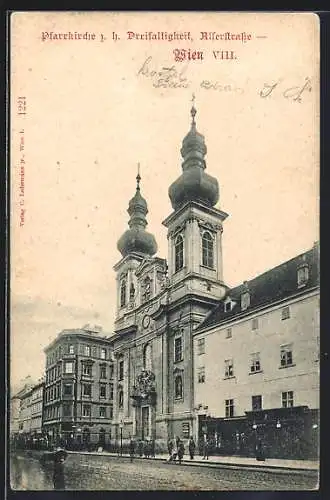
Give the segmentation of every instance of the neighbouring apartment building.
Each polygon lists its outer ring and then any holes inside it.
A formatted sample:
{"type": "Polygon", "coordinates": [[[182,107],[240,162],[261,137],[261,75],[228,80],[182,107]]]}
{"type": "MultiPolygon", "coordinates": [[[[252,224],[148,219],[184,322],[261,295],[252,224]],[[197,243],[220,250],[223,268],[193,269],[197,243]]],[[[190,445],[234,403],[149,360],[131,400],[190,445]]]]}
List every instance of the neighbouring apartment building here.
{"type": "Polygon", "coordinates": [[[35,439],[42,436],[42,425],[43,403],[44,380],[40,379],[37,384],[32,387],[31,397],[30,401],[31,409],[30,411],[31,415],[31,421],[30,430],[31,436],[35,439]]]}
{"type": "Polygon", "coordinates": [[[21,439],[27,440],[30,438],[31,424],[31,406],[32,386],[26,385],[17,393],[17,397],[18,397],[20,401],[19,414],[19,434],[21,439]]]}
{"type": "Polygon", "coordinates": [[[46,366],[43,413],[43,428],[50,442],[57,442],[62,439],[69,445],[73,443],[81,443],[100,442],[104,444],[109,438],[110,428],[109,424],[112,419],[113,405],[113,364],[110,342],[103,336],[100,328],[87,325],[80,329],[67,329],[60,332],[53,342],[45,348],[46,360],[46,366]]]}
{"type": "Polygon", "coordinates": [[[268,455],[282,458],[318,456],[319,366],[319,293],[318,244],[312,249],[228,291],[225,297],[194,332],[195,404],[197,413],[196,438],[201,439],[206,433],[218,452],[229,453],[253,454],[256,439],[261,439],[268,455]]]}
{"type": "Polygon", "coordinates": [[[10,434],[11,438],[15,438],[17,437],[19,432],[20,414],[20,400],[15,393],[10,399],[10,434]]]}
{"type": "Polygon", "coordinates": [[[11,436],[17,441],[17,438],[21,443],[30,441],[32,439],[40,438],[42,434],[43,393],[44,382],[42,378],[37,382],[32,382],[25,383],[23,387],[11,398],[10,431],[11,436]]]}

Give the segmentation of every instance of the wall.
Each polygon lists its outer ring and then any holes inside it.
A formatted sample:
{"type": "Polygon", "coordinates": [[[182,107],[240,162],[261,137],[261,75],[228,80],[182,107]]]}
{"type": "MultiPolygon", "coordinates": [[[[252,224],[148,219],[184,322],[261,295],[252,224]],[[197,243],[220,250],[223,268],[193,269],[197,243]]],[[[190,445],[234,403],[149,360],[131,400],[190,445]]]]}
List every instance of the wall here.
{"type": "Polygon", "coordinates": [[[263,395],[263,409],[282,407],[281,391],[294,391],[294,406],[306,405],[312,408],[319,408],[318,338],[319,334],[318,317],[318,294],[311,294],[310,296],[287,302],[239,321],[234,321],[207,333],[195,335],[194,339],[195,383],[195,403],[208,406],[208,413],[213,416],[225,417],[225,399],[235,399],[235,415],[244,415],[244,411],[251,411],[251,395],[263,395]],[[293,342],[293,367],[280,368],[280,345],[293,342]],[[250,353],[260,352],[261,372],[250,374],[250,353]],[[234,362],[234,377],[228,380],[224,379],[224,361],[231,358],[234,362]],[[197,383],[197,368],[205,365],[205,384],[197,383]],[[197,338],[205,337],[205,354],[198,355],[197,338]],[[290,319],[281,320],[281,310],[284,305],[290,305],[290,319]],[[251,319],[258,316],[259,326],[257,330],[251,330],[251,319]],[[232,330],[232,338],[226,338],[226,332],[229,326],[232,330]]]}

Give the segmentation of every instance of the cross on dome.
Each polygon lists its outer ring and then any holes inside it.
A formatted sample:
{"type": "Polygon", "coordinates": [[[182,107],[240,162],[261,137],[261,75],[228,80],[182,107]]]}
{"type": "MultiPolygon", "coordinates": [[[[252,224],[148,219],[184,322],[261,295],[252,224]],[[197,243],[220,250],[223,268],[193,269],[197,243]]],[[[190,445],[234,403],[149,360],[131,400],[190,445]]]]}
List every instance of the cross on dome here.
{"type": "Polygon", "coordinates": [[[192,122],[193,126],[195,123],[195,116],[197,112],[196,108],[195,107],[195,95],[193,92],[192,97],[192,106],[191,110],[192,122]]]}

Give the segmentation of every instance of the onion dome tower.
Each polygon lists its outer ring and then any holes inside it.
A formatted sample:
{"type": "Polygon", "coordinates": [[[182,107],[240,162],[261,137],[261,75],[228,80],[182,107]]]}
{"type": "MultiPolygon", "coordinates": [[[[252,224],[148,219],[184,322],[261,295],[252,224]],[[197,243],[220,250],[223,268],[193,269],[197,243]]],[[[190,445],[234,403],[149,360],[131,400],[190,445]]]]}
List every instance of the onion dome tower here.
{"type": "Polygon", "coordinates": [[[181,154],[183,158],[182,167],[183,172],[179,178],[169,187],[169,195],[173,209],[176,210],[189,201],[197,201],[211,207],[215,205],[219,199],[219,189],[217,179],[205,173],[206,163],[204,158],[207,151],[204,136],[197,131],[196,127],[195,116],[197,112],[193,102],[191,110],[192,121],[190,130],[182,142],[181,154]]]}
{"type": "Polygon", "coordinates": [[[124,257],[131,253],[135,253],[149,256],[153,256],[157,251],[157,244],[154,236],[145,230],[147,223],[146,216],[148,212],[147,202],[142,196],[140,190],[140,185],[141,177],[138,168],[136,193],[129,202],[128,212],[130,216],[130,219],[128,223],[129,227],[118,241],[117,246],[118,249],[122,255],[124,257]]]}

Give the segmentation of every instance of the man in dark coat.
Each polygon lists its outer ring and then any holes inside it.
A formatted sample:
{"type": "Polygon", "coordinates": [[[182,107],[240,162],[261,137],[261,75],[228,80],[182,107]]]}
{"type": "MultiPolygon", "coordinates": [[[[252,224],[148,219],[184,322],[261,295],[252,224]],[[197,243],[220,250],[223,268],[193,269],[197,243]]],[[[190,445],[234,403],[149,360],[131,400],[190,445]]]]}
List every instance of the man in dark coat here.
{"type": "Polygon", "coordinates": [[[194,459],[195,450],[196,446],[194,441],[193,436],[191,436],[189,442],[188,446],[189,450],[190,458],[191,460],[194,459]]]}
{"type": "Polygon", "coordinates": [[[168,444],[168,450],[169,458],[173,457],[172,456],[173,448],[173,442],[169,437],[168,441],[167,446],[168,444]]]}
{"type": "Polygon", "coordinates": [[[155,440],[152,438],[150,441],[150,454],[152,458],[155,458],[155,440]]]}
{"type": "Polygon", "coordinates": [[[203,447],[203,459],[207,459],[208,461],[209,455],[209,442],[207,438],[204,440],[203,447]]]}
{"type": "Polygon", "coordinates": [[[259,461],[265,461],[265,457],[263,444],[261,439],[260,438],[257,440],[256,447],[256,460],[259,461]]]}
{"type": "Polygon", "coordinates": [[[133,438],[131,436],[130,438],[129,448],[130,454],[130,461],[133,462],[134,455],[135,451],[135,443],[133,438]]]}
{"type": "Polygon", "coordinates": [[[64,490],[65,488],[64,464],[64,462],[67,457],[67,453],[64,449],[58,448],[54,453],[54,466],[53,479],[54,489],[57,490],[64,490]]]}
{"type": "Polygon", "coordinates": [[[181,462],[183,458],[185,449],[184,448],[184,444],[182,440],[180,439],[179,438],[178,445],[178,450],[177,448],[178,453],[178,457],[179,465],[181,465],[181,462]]]}

